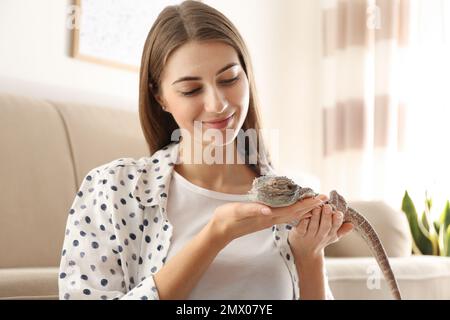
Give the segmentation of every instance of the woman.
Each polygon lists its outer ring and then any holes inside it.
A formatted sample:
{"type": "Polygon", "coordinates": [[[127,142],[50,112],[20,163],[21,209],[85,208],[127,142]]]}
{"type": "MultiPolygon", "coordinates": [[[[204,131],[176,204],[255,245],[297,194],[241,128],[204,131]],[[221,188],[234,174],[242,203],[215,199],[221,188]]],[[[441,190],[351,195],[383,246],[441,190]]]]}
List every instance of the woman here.
{"type": "Polygon", "coordinates": [[[248,201],[246,194],[256,177],[274,172],[262,140],[253,135],[247,136],[249,143],[240,144],[247,131],[260,129],[255,86],[250,59],[244,42],[233,24],[218,11],[200,2],[186,1],[179,5],[166,7],[160,14],[152,27],[146,40],[141,61],[139,110],[141,123],[152,157],[118,159],[92,170],[86,175],[69,213],[59,276],[60,299],[333,299],[325,274],[323,248],[351,231],[351,225],[342,224],[342,212],[331,212],[330,205],[322,205],[326,195],[300,201],[288,207],[274,208],[248,201]],[[294,229],[289,223],[295,218],[301,221],[294,229]]]}

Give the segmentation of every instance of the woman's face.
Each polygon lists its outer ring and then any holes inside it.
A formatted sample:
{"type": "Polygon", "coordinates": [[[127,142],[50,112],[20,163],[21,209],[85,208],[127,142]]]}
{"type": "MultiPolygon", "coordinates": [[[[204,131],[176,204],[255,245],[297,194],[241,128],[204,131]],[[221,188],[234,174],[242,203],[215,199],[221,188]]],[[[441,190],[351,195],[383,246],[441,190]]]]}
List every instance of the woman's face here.
{"type": "MultiPolygon", "coordinates": [[[[191,41],[177,48],[168,58],[161,77],[161,95],[156,97],[161,105],[166,106],[166,111],[171,113],[180,128],[188,130],[194,139],[194,125],[203,130],[197,132],[202,134],[202,143],[211,143],[211,137],[203,134],[207,131],[214,134],[222,133],[223,146],[234,140],[243,124],[248,111],[249,101],[249,86],[247,76],[240,63],[235,49],[229,45],[219,41],[197,42],[191,41]],[[225,121],[218,122],[216,121],[226,119],[225,121]]],[[[215,145],[220,145],[215,141],[215,145]]]]}

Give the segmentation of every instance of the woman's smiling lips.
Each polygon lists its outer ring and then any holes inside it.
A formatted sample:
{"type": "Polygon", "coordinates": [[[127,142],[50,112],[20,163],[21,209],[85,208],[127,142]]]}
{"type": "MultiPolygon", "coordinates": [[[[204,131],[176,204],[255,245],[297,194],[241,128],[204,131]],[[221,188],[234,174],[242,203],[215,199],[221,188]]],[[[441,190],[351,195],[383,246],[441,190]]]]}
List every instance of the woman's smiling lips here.
{"type": "Polygon", "coordinates": [[[202,122],[205,127],[211,128],[222,129],[227,127],[234,117],[234,112],[233,114],[227,117],[227,118],[216,120],[206,122],[204,121],[202,122]]]}

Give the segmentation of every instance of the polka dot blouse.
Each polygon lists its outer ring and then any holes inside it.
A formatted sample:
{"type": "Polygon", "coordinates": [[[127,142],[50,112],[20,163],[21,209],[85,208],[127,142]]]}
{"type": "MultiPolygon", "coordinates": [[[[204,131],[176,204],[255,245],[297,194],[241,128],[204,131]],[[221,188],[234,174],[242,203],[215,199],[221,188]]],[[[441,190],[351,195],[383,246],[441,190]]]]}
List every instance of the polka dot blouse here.
{"type": "MultiPolygon", "coordinates": [[[[171,243],[172,225],[167,216],[166,211],[170,181],[178,154],[178,142],[173,142],[148,157],[143,157],[137,160],[130,158],[117,159],[89,171],[83,180],[69,211],[61,257],[58,282],[60,299],[151,299],[156,300],[160,298],[153,277],[164,265],[171,243]]],[[[293,257],[287,239],[290,226],[286,224],[272,226],[273,239],[290,273],[294,289],[293,297],[299,299],[298,277],[293,257]]],[[[327,299],[334,299],[328,286],[327,299]]],[[[263,175],[270,172],[263,168],[263,175]]]]}

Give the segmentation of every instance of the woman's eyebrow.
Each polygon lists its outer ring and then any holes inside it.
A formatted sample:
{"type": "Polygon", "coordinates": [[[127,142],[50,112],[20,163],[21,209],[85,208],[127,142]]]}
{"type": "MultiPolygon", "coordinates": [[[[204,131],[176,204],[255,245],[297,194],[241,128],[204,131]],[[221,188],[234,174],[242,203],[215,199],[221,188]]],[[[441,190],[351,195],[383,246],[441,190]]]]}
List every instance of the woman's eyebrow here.
{"type": "MultiPolygon", "coordinates": [[[[179,82],[186,81],[201,80],[201,77],[189,76],[184,76],[173,82],[172,85],[179,82]]],[[[219,70],[216,74],[217,75],[232,67],[236,65],[238,65],[238,63],[234,62],[228,64],[219,70]]]]}

